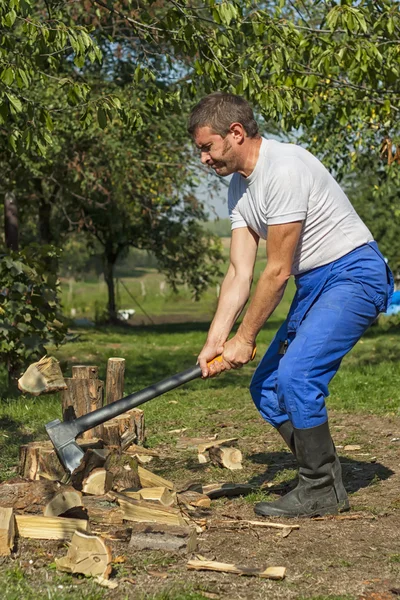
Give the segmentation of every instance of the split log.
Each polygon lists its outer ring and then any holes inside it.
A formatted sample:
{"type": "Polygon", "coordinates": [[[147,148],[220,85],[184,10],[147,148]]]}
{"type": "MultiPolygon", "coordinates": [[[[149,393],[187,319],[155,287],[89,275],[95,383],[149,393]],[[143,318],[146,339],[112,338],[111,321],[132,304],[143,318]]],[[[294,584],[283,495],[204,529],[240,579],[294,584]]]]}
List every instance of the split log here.
{"type": "Polygon", "coordinates": [[[192,438],[187,436],[183,436],[177,440],[176,449],[198,449],[199,445],[206,444],[212,442],[214,444],[217,438],[217,433],[216,435],[207,438],[201,437],[192,438]]]}
{"type": "Polygon", "coordinates": [[[37,362],[30,365],[18,381],[18,387],[20,391],[36,396],[46,393],[55,393],[67,389],[58,361],[53,357],[49,357],[45,356],[37,362]]]}
{"type": "Polygon", "coordinates": [[[125,359],[121,358],[109,358],[107,363],[106,384],[106,403],[110,404],[124,397],[124,385],[125,363],[125,359]]]}
{"type": "Polygon", "coordinates": [[[144,410],[135,408],[132,412],[135,424],[136,440],[136,444],[140,446],[144,445],[146,438],[145,431],[145,427],[144,410]]]}
{"type": "Polygon", "coordinates": [[[103,539],[97,536],[77,531],[76,531],[72,537],[66,556],[56,560],[56,569],[74,574],[79,573],[89,576],[98,576],[107,579],[111,573],[112,567],[112,558],[111,551],[103,539]]]}
{"type": "MultiPolygon", "coordinates": [[[[79,366],[72,367],[73,377],[65,379],[67,389],[61,392],[63,419],[67,421],[77,418],[95,410],[103,406],[103,396],[104,386],[103,382],[97,379],[97,367],[79,366]]],[[[95,437],[102,438],[103,426],[99,426],[82,434],[82,439],[87,439],[95,437]]]]}
{"type": "Polygon", "coordinates": [[[84,479],[82,483],[82,491],[86,494],[98,496],[102,496],[112,489],[113,481],[113,474],[105,469],[94,469],[87,478],[84,479]]]}
{"type": "Polygon", "coordinates": [[[26,512],[34,514],[43,514],[44,509],[53,498],[63,490],[70,489],[57,482],[49,481],[45,480],[41,481],[31,481],[24,479],[14,478],[0,484],[0,507],[14,508],[16,512],[26,512]]]}
{"type": "Polygon", "coordinates": [[[125,450],[129,448],[134,443],[139,445],[144,443],[144,412],[139,409],[133,409],[105,423],[103,427],[103,439],[106,446],[111,446],[125,450]]]}
{"type": "MultiPolygon", "coordinates": [[[[19,473],[22,477],[33,480],[46,479],[54,481],[68,482],[69,476],[60,462],[52,444],[49,440],[42,442],[32,442],[20,447],[19,469],[19,473]]],[[[94,449],[101,449],[104,445],[102,440],[94,439],[89,439],[78,443],[83,450],[94,449]]]]}
{"type": "Polygon", "coordinates": [[[165,487],[155,487],[153,488],[144,488],[138,491],[134,491],[124,490],[123,494],[131,498],[139,500],[147,500],[159,504],[163,506],[173,506],[176,502],[174,495],[165,487]]]}
{"type": "Polygon", "coordinates": [[[67,474],[58,457],[54,449],[53,445],[49,440],[42,442],[33,442],[21,446],[19,452],[19,472],[22,477],[33,480],[47,479],[54,481],[62,481],[68,478],[67,474]]]}
{"type": "Polygon", "coordinates": [[[170,490],[174,490],[174,484],[170,481],[163,478],[142,467],[139,464],[138,468],[138,472],[140,483],[141,488],[150,487],[166,487],[170,490]]]}
{"type": "Polygon", "coordinates": [[[187,568],[190,570],[206,570],[222,572],[248,576],[255,576],[268,579],[281,580],[285,577],[286,567],[270,567],[263,569],[244,567],[233,564],[222,563],[215,561],[192,560],[187,563],[187,568]]]}
{"type": "Polygon", "coordinates": [[[93,470],[104,467],[105,464],[109,456],[109,451],[106,449],[87,449],[80,464],[71,475],[71,481],[74,488],[81,490],[82,488],[83,482],[93,470]]]}
{"type": "Polygon", "coordinates": [[[204,443],[200,443],[197,448],[198,452],[200,453],[204,453],[210,449],[211,448],[215,447],[228,446],[232,446],[235,442],[239,441],[238,440],[237,436],[236,438],[228,438],[220,440],[211,441],[204,443]]]}
{"type": "Polygon", "coordinates": [[[123,525],[123,511],[116,501],[108,495],[104,496],[86,496],[82,498],[83,505],[87,513],[87,517],[93,526],[102,525],[106,526],[117,525],[123,525]]]}
{"type": "Polygon", "coordinates": [[[9,556],[14,546],[15,530],[15,520],[13,510],[12,508],[0,508],[0,556],[9,556]]]}
{"type": "Polygon", "coordinates": [[[207,495],[211,499],[215,499],[221,497],[233,497],[242,495],[246,495],[255,491],[254,485],[247,484],[225,483],[213,483],[215,484],[203,485],[202,492],[207,495]]]}
{"type": "Polygon", "coordinates": [[[124,519],[126,520],[138,522],[153,522],[171,525],[186,525],[185,521],[180,513],[179,509],[172,507],[165,507],[149,501],[132,499],[122,493],[114,492],[109,492],[116,498],[124,513],[124,519]]]}
{"type": "Polygon", "coordinates": [[[89,530],[89,522],[84,520],[60,517],[48,517],[33,515],[28,515],[15,515],[17,532],[20,537],[36,539],[70,539],[77,529],[81,529],[87,531],[89,530]]]}
{"type": "Polygon", "coordinates": [[[73,488],[63,488],[46,504],[43,511],[43,515],[47,517],[56,517],[61,515],[72,509],[82,507],[82,494],[73,488]]]}
{"type": "Polygon", "coordinates": [[[197,546],[197,535],[195,529],[187,526],[180,526],[162,525],[158,523],[135,523],[132,528],[132,536],[129,545],[129,549],[140,550],[159,550],[173,552],[185,553],[189,554],[195,551],[197,546]]]}
{"type": "Polygon", "coordinates": [[[211,499],[207,495],[199,493],[195,491],[187,491],[182,493],[178,494],[178,501],[191,506],[201,508],[210,508],[211,504],[211,499]]]}
{"type": "Polygon", "coordinates": [[[215,446],[208,449],[211,462],[216,465],[222,467],[226,468],[230,470],[239,470],[243,468],[242,463],[242,454],[240,450],[235,448],[227,447],[215,447],[215,446]]]}
{"type": "Polygon", "coordinates": [[[138,464],[136,459],[128,455],[120,454],[117,452],[110,453],[104,466],[105,469],[112,474],[113,478],[112,488],[117,491],[120,491],[125,489],[134,488],[138,489],[141,487],[138,469],[138,464]]]}

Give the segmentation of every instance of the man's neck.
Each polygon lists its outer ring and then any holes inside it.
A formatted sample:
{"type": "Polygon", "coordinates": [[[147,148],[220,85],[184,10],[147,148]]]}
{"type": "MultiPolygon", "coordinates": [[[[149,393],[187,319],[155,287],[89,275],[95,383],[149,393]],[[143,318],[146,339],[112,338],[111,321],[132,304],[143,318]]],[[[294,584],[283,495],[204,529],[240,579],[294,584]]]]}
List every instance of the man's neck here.
{"type": "Polygon", "coordinates": [[[262,137],[258,136],[257,138],[246,138],[242,148],[242,154],[240,164],[237,172],[246,178],[249,177],[254,170],[256,166],[258,159],[261,145],[262,141],[262,137]]]}

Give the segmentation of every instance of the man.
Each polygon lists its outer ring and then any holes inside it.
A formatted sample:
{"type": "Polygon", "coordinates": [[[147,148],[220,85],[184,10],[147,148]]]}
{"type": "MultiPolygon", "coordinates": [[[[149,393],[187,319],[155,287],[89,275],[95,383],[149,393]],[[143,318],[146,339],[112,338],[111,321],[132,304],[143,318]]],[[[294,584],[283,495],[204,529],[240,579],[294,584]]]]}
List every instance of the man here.
{"type": "Polygon", "coordinates": [[[277,501],[257,503],[254,510],[258,515],[290,517],[334,514],[350,507],[342,481],[341,468],[329,430],[325,398],[328,394],[328,384],[337,371],[344,355],[350,350],[381,311],[385,310],[393,289],[392,276],[370,232],[358,216],[343,191],[317,158],[301,147],[261,138],[249,103],[240,97],[224,93],[214,93],[202,99],[190,114],[188,130],[201,154],[201,161],[221,176],[233,175],[229,186],[228,203],[232,227],[230,265],[222,286],[217,310],[209,330],[207,340],[198,358],[204,377],[214,376],[222,371],[241,367],[250,360],[258,333],[281,300],[290,275],[294,274],[297,291],[287,318],[279,330],[254,374],[250,389],[253,400],[264,419],[277,429],[296,457],[299,467],[299,482],[296,488],[277,501]],[[259,239],[266,240],[267,263],[237,333],[228,341],[228,336],[249,297],[259,239]],[[208,367],[206,363],[218,354],[223,354],[222,363],[208,367]]]}

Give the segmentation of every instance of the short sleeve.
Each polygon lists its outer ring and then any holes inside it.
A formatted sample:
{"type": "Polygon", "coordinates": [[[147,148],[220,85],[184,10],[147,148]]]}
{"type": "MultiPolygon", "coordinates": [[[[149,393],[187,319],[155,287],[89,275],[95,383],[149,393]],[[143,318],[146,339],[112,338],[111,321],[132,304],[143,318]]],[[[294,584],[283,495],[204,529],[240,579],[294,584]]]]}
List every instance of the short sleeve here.
{"type": "Polygon", "coordinates": [[[240,189],[239,191],[240,184],[240,180],[238,180],[235,173],[232,178],[229,186],[228,197],[228,204],[229,216],[231,223],[231,229],[233,230],[238,228],[247,227],[247,224],[238,209],[238,202],[241,196],[240,189]]]}
{"type": "Polygon", "coordinates": [[[307,214],[309,198],[312,185],[312,177],[306,165],[300,160],[290,156],[285,162],[281,161],[273,163],[270,167],[271,171],[270,180],[266,191],[264,211],[267,225],[281,224],[286,223],[305,220],[307,214]]]}

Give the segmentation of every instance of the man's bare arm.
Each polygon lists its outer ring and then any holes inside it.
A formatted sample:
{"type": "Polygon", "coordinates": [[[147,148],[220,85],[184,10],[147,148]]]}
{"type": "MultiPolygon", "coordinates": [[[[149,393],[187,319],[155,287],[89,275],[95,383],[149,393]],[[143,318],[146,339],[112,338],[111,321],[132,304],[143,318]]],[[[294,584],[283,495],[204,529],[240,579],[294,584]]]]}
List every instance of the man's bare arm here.
{"type": "Polygon", "coordinates": [[[290,276],[295,253],[299,240],[303,224],[302,222],[295,222],[278,225],[272,225],[268,227],[267,250],[267,266],[261,275],[254,295],[237,333],[239,339],[248,345],[254,344],[258,333],[265,322],[273,312],[281,300],[288,280],[290,276]]]}
{"type": "Polygon", "coordinates": [[[207,362],[223,351],[223,347],[233,326],[243,309],[249,297],[258,245],[259,236],[249,228],[239,228],[232,231],[230,255],[230,265],[221,287],[217,310],[209,330],[206,343],[199,356],[198,360],[203,372],[203,376],[207,376],[209,372],[207,362]]]}

